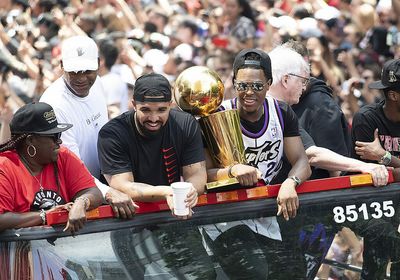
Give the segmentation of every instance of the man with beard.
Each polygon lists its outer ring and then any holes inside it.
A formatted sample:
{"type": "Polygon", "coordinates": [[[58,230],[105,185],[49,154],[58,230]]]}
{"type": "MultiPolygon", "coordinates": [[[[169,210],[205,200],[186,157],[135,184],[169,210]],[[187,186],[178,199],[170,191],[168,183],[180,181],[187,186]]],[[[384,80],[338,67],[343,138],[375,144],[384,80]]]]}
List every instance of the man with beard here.
{"type": "Polygon", "coordinates": [[[160,74],[149,74],[141,77],[135,83],[133,102],[134,110],[125,113],[107,123],[99,132],[98,147],[101,170],[111,187],[128,194],[135,200],[148,202],[166,199],[172,209],[172,189],[168,186],[174,182],[180,181],[181,175],[185,181],[193,184],[193,188],[188,197],[188,204],[190,208],[196,206],[198,194],[203,194],[206,181],[206,173],[200,127],[191,115],[181,111],[171,109],[171,89],[168,80],[160,74]]]}
{"type": "MultiPolygon", "coordinates": [[[[187,197],[186,204],[190,209],[196,205],[199,194],[203,193],[207,178],[200,128],[194,117],[187,113],[171,108],[171,88],[169,82],[164,76],[152,73],[140,77],[136,80],[132,102],[134,110],[126,112],[110,121],[99,132],[98,147],[101,170],[110,186],[129,195],[134,201],[147,202],[167,200],[169,206],[173,212],[172,192],[171,183],[182,180],[192,183],[192,188],[187,197]]],[[[137,252],[133,249],[128,253],[121,248],[126,248],[126,244],[145,244],[141,237],[148,233],[156,244],[160,255],[164,257],[163,267],[173,276],[195,273],[194,279],[210,279],[215,278],[214,272],[202,245],[198,230],[186,228],[182,232],[179,228],[172,230],[154,230],[149,234],[147,229],[134,235],[128,234],[124,237],[120,235],[113,238],[114,246],[119,254],[128,254],[127,258],[120,258],[127,260],[124,264],[131,273],[141,271],[143,275],[149,267],[136,260],[137,252]],[[197,275],[196,271],[201,271],[202,275],[197,275]]],[[[179,216],[185,220],[191,216],[192,210],[188,216],[179,216]]],[[[144,276],[135,274],[131,276],[137,279],[144,276]]],[[[156,262],[152,258],[147,263],[156,262]]]]}

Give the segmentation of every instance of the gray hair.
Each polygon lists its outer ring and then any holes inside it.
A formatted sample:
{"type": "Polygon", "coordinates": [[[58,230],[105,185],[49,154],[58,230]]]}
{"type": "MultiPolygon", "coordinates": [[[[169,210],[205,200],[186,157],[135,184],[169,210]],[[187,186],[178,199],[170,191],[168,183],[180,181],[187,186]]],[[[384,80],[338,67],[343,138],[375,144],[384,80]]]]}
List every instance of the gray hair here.
{"type": "Polygon", "coordinates": [[[271,61],[273,81],[272,85],[279,83],[284,75],[291,73],[299,75],[304,71],[308,74],[310,73],[309,65],[300,54],[293,50],[287,47],[279,46],[272,50],[269,54],[271,61]]]}

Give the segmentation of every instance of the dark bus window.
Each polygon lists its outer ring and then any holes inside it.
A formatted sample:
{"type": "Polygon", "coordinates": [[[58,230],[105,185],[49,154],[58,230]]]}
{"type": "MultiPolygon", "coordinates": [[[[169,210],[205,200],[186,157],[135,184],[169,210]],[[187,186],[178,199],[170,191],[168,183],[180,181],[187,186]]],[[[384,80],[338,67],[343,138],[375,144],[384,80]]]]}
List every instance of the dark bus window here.
{"type": "Polygon", "coordinates": [[[246,274],[252,279],[316,279],[317,275],[321,278],[344,279],[360,279],[363,253],[366,271],[365,279],[400,279],[398,272],[399,248],[399,210],[400,184],[394,183],[383,188],[365,187],[310,193],[300,195],[300,208],[297,217],[287,222],[276,216],[276,201],[272,198],[196,207],[193,219],[181,221],[171,216],[169,211],[137,215],[130,222],[113,219],[90,221],[78,236],[72,237],[62,231],[62,226],[30,228],[6,231],[0,235],[0,279],[213,279],[234,279],[246,274]],[[268,229],[271,238],[266,237],[260,224],[268,229]],[[291,254],[288,260],[281,257],[291,254]],[[279,226],[278,231],[274,231],[274,226],[279,226]],[[293,273],[300,276],[292,277],[293,273]]]}

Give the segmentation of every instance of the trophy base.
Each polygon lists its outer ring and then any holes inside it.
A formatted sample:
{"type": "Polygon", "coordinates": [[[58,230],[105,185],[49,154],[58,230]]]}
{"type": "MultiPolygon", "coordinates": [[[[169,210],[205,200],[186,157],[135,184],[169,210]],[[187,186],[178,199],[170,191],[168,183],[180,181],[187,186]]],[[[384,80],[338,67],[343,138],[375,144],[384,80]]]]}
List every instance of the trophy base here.
{"type": "Polygon", "coordinates": [[[243,186],[241,186],[236,178],[228,178],[230,179],[221,180],[207,183],[206,185],[206,189],[207,193],[220,192],[233,190],[243,188],[243,186]]]}

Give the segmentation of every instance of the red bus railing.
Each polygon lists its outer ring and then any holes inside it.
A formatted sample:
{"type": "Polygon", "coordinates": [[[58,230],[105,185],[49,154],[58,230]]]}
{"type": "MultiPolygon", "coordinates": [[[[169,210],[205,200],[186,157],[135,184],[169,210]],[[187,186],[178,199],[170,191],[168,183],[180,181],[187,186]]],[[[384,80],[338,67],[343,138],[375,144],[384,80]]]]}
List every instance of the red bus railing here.
{"type": "MultiPolygon", "coordinates": [[[[244,201],[265,198],[272,198],[277,196],[279,191],[280,185],[267,185],[251,188],[204,194],[200,196],[196,207],[201,206],[224,203],[244,201]]],[[[373,183],[372,178],[370,174],[361,174],[355,175],[338,177],[306,181],[297,188],[297,193],[301,194],[305,193],[327,191],[367,186],[371,186],[373,183]]],[[[136,202],[140,207],[136,210],[136,214],[142,214],[154,212],[166,211],[170,209],[165,201],[158,202],[147,203],[143,202],[136,202]]],[[[110,218],[115,216],[110,205],[104,205],[87,212],[87,216],[88,220],[97,219],[110,218]]],[[[68,213],[65,209],[61,211],[55,211],[47,214],[47,225],[63,224],[67,222],[68,217],[68,213]]],[[[392,183],[394,180],[392,172],[390,170],[388,183],[392,183]]]]}

